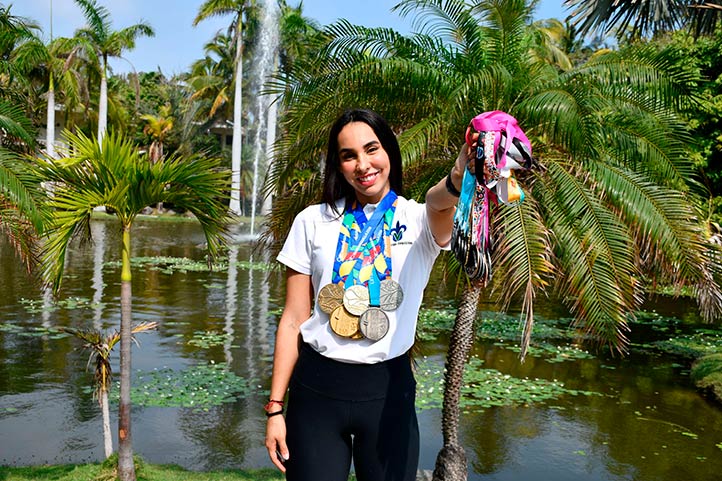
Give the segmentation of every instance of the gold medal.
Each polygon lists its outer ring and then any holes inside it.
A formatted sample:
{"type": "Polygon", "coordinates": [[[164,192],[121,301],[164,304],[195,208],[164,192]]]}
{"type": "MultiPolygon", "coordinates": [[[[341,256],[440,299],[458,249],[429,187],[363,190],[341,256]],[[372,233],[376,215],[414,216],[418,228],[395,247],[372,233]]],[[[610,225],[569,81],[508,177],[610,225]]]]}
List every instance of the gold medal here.
{"type": "Polygon", "coordinates": [[[373,341],[377,341],[383,338],[388,333],[389,327],[389,320],[385,312],[381,309],[377,307],[370,307],[360,316],[359,328],[364,337],[373,341]]]}
{"type": "Polygon", "coordinates": [[[330,314],[338,307],[343,304],[344,287],[339,284],[328,284],[319,290],[318,299],[319,307],[324,312],[330,314]]]}
{"type": "Polygon", "coordinates": [[[332,313],[330,316],[330,326],[334,333],[342,337],[352,337],[358,333],[359,329],[359,317],[352,315],[345,309],[343,305],[339,305],[332,313]]]}
{"type": "Polygon", "coordinates": [[[367,287],[360,285],[354,285],[345,290],[343,297],[343,305],[348,312],[356,316],[359,316],[367,310],[369,305],[369,293],[367,287]]]}
{"type": "Polygon", "coordinates": [[[394,311],[399,307],[403,300],[403,291],[399,283],[388,277],[380,282],[380,307],[385,311],[394,311]]]}

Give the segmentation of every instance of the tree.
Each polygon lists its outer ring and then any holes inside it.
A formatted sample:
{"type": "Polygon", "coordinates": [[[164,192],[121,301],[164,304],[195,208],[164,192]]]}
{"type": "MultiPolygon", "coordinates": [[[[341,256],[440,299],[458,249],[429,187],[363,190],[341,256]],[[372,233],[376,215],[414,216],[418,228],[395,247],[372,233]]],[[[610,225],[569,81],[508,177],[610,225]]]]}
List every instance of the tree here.
{"type": "Polygon", "coordinates": [[[193,63],[188,76],[188,83],[192,90],[191,100],[201,101],[205,104],[200,113],[204,121],[212,121],[217,120],[223,122],[233,119],[233,105],[230,101],[231,97],[235,97],[234,89],[235,53],[235,47],[231,38],[219,32],[204,48],[206,54],[204,58],[193,63]]]}
{"type": "MultiPolygon", "coordinates": [[[[42,201],[44,193],[35,182],[29,170],[29,165],[21,154],[0,144],[0,233],[6,237],[29,272],[37,260],[37,234],[42,233],[47,214],[42,201]]],[[[34,144],[32,127],[20,108],[0,99],[0,133],[4,133],[2,141],[16,148],[28,148],[34,144]]]]}
{"type": "Polygon", "coordinates": [[[570,16],[575,26],[579,26],[581,33],[585,34],[595,31],[601,31],[607,34],[614,30],[624,35],[627,31],[631,31],[631,35],[647,36],[660,32],[670,32],[688,25],[696,34],[714,32],[722,7],[722,3],[718,0],[644,0],[630,1],[608,0],[565,0],[564,5],[568,8],[574,9],[570,16]]]}
{"type": "Polygon", "coordinates": [[[173,127],[173,119],[170,115],[170,105],[160,107],[159,115],[155,116],[149,114],[145,114],[140,117],[146,122],[143,130],[152,140],[149,150],[150,162],[155,163],[163,159],[164,155],[164,151],[163,147],[165,139],[173,127]]]}
{"type": "Polygon", "coordinates": [[[242,93],[243,71],[243,15],[248,8],[245,0],[206,0],[199,8],[198,13],[193,22],[193,26],[210,17],[232,15],[232,21],[229,30],[233,37],[235,45],[233,118],[233,133],[231,163],[232,167],[231,193],[230,210],[235,214],[240,214],[240,193],[242,122],[242,93]]]}
{"type": "MultiPolygon", "coordinates": [[[[110,356],[114,347],[120,340],[120,334],[117,330],[107,335],[98,330],[86,330],[68,327],[59,329],[70,334],[85,342],[84,348],[90,350],[88,366],[94,365],[94,379],[95,385],[94,396],[98,401],[102,414],[104,449],[106,459],[110,457],[113,451],[110,425],[109,404],[108,395],[112,380],[112,367],[110,361],[110,356]]],[[[131,328],[131,334],[152,330],[157,327],[157,322],[143,322],[131,328]]]]}
{"type": "MultiPolygon", "coordinates": [[[[516,297],[522,299],[522,351],[526,349],[532,333],[534,296],[551,290],[570,308],[581,336],[590,336],[614,352],[626,352],[628,319],[639,306],[648,288],[657,282],[694,287],[704,317],[714,320],[722,310],[722,294],[717,280],[720,267],[711,252],[697,208],[700,200],[696,172],[688,154],[689,136],[677,113],[694,99],[695,77],[678,67],[679,52],[673,48],[656,50],[639,45],[593,57],[569,71],[561,71],[544,51],[538,26],[530,26],[533,3],[522,0],[488,0],[470,4],[461,0],[404,0],[394,8],[402,15],[415,15],[414,24],[419,33],[407,38],[390,29],[357,27],[341,21],[326,28],[331,40],[315,59],[300,62],[288,77],[289,89],[276,88],[286,108],[285,135],[278,143],[279,161],[272,174],[276,199],[265,239],[280,242],[297,211],[319,198],[320,174],[315,160],[322,158],[329,126],[345,106],[368,106],[383,114],[398,134],[411,196],[421,198],[429,185],[447,173],[471,117],[483,111],[504,110],[515,116],[532,140],[536,162],[534,169],[518,176],[528,196],[521,205],[500,207],[491,222],[496,244],[491,292],[500,293],[502,308],[516,297]]],[[[442,426],[445,443],[437,461],[435,479],[465,479],[467,462],[458,441],[458,391],[470,341],[481,285],[466,285],[449,345],[442,426]]]]}
{"type": "Polygon", "coordinates": [[[46,119],[46,151],[48,156],[55,157],[55,121],[56,85],[59,89],[60,100],[64,105],[67,112],[72,112],[81,101],[82,94],[86,92],[84,82],[81,78],[80,72],[75,68],[74,63],[62,49],[67,47],[67,39],[59,39],[46,44],[39,37],[33,36],[18,46],[12,56],[12,61],[25,78],[29,97],[46,95],[48,99],[45,103],[46,119]],[[37,94],[34,87],[37,83],[39,88],[37,94]]]}
{"type": "Polygon", "coordinates": [[[107,128],[108,98],[108,58],[113,57],[121,57],[124,50],[134,49],[137,38],[143,36],[154,37],[154,31],[150,25],[143,22],[118,30],[113,30],[109,11],[94,0],[74,0],[82,10],[87,23],[85,27],[76,31],[74,40],[78,43],[73,49],[73,55],[81,55],[97,67],[100,72],[100,88],[98,114],[98,143],[101,144],[107,128]]]}
{"type": "Polygon", "coordinates": [[[54,182],[56,187],[47,204],[54,212],[46,233],[46,241],[42,256],[42,273],[45,280],[53,285],[54,293],[60,289],[68,244],[76,235],[89,239],[91,214],[97,206],[111,207],[120,222],[122,237],[120,248],[122,263],[121,279],[120,360],[119,441],[119,474],[121,481],[135,480],[131,438],[130,399],[132,299],[130,258],[131,246],[131,228],[135,218],[146,206],[161,202],[169,202],[192,213],[200,223],[206,238],[209,255],[214,258],[225,244],[227,217],[223,193],[227,180],[227,173],[221,170],[217,161],[199,156],[175,157],[153,164],[136,151],[132,143],[114,134],[105,137],[102,144],[80,134],[68,136],[71,156],[53,161],[37,159],[36,175],[39,180],[54,182]]]}

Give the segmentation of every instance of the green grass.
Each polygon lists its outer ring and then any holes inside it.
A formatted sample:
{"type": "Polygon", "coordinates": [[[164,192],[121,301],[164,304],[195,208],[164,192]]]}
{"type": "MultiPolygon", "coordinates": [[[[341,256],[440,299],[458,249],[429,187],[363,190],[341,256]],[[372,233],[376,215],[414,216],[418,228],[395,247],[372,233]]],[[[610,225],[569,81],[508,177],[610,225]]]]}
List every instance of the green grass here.
{"type": "MultiPolygon", "coordinates": [[[[199,472],[189,471],[175,465],[155,465],[142,462],[136,462],[136,473],[138,481],[273,481],[285,479],[280,472],[272,469],[250,470],[232,470],[209,472],[199,472]]],[[[65,465],[9,468],[11,467],[0,467],[0,480],[7,481],[51,480],[56,481],[109,481],[115,479],[113,470],[105,464],[86,464],[84,465],[65,465]]]]}

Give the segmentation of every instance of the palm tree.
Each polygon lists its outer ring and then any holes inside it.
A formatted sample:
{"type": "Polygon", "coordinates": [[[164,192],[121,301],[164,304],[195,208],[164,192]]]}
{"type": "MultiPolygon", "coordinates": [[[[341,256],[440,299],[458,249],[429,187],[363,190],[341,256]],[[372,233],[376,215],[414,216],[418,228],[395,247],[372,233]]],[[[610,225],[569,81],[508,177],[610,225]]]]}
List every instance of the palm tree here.
{"type": "Polygon", "coordinates": [[[232,173],[230,211],[235,214],[240,214],[240,189],[242,118],[242,93],[243,71],[243,16],[249,8],[246,0],[205,0],[198,9],[198,13],[193,22],[194,27],[202,21],[210,17],[232,15],[232,21],[229,30],[233,37],[235,45],[233,119],[233,133],[231,163],[232,173]]]}
{"type": "MultiPolygon", "coordinates": [[[[120,334],[117,330],[109,334],[105,334],[98,330],[86,330],[63,326],[60,330],[71,334],[84,342],[83,348],[90,350],[90,355],[88,361],[88,368],[92,363],[94,367],[94,378],[95,384],[94,395],[97,399],[102,412],[104,447],[104,451],[106,459],[112,455],[113,450],[110,423],[108,393],[110,389],[112,380],[112,367],[110,361],[110,356],[114,347],[120,340],[120,334]]],[[[131,329],[132,334],[153,330],[158,326],[157,322],[142,322],[131,329]]]]}
{"type": "Polygon", "coordinates": [[[109,11],[104,6],[98,5],[97,0],[75,0],[83,12],[87,25],[76,31],[75,38],[71,41],[77,45],[72,46],[72,56],[82,56],[98,68],[100,75],[100,88],[98,112],[98,143],[102,145],[103,138],[107,129],[108,97],[108,89],[107,78],[109,57],[122,57],[123,51],[135,48],[135,41],[142,36],[154,37],[154,31],[150,25],[143,22],[118,30],[113,30],[109,11]]]}
{"type": "Polygon", "coordinates": [[[612,30],[624,34],[631,29],[631,35],[649,36],[659,32],[673,31],[687,25],[697,34],[713,32],[722,10],[722,3],[718,0],[644,0],[630,1],[608,0],[565,0],[564,5],[573,10],[570,16],[574,25],[579,27],[582,35],[593,31],[601,31],[608,35],[612,30]]]}
{"type": "Polygon", "coordinates": [[[155,116],[148,114],[141,115],[141,119],[147,122],[142,131],[151,137],[152,141],[149,150],[150,162],[155,163],[164,158],[164,143],[165,139],[173,127],[174,120],[170,115],[170,104],[160,107],[159,115],[155,116]]]}
{"type": "Polygon", "coordinates": [[[45,280],[53,284],[54,293],[60,289],[68,244],[76,236],[89,237],[91,214],[96,207],[104,206],[111,207],[120,222],[122,237],[120,248],[122,263],[121,279],[120,360],[119,447],[119,474],[122,481],[135,480],[131,441],[130,396],[132,299],[130,262],[131,242],[131,228],[135,218],[146,206],[161,202],[169,202],[192,213],[200,223],[206,238],[209,256],[216,256],[225,243],[226,224],[228,220],[223,196],[228,174],[220,169],[218,161],[198,156],[169,158],[162,162],[152,164],[139,153],[131,143],[116,135],[105,136],[103,144],[79,134],[68,136],[70,157],[56,160],[38,159],[37,174],[39,179],[56,183],[56,187],[47,204],[53,211],[53,216],[47,231],[47,238],[42,257],[42,273],[45,280]]]}
{"type": "MultiPolygon", "coordinates": [[[[29,171],[29,166],[20,153],[0,145],[0,231],[7,239],[29,272],[37,260],[37,235],[42,232],[46,216],[43,199],[43,192],[35,182],[29,171]]],[[[4,142],[11,145],[19,145],[26,148],[34,145],[31,125],[21,109],[0,99],[0,132],[4,132],[4,142]]]]}
{"type": "Polygon", "coordinates": [[[68,45],[67,39],[58,39],[46,44],[38,37],[34,36],[18,46],[12,56],[12,61],[27,79],[29,91],[33,89],[32,84],[39,84],[39,92],[47,95],[46,108],[46,151],[48,156],[55,157],[55,121],[56,85],[59,89],[60,100],[64,105],[67,112],[72,112],[81,101],[81,97],[86,91],[84,82],[74,64],[63,49],[68,45]]]}
{"type": "Polygon", "coordinates": [[[231,38],[222,33],[218,33],[204,48],[205,52],[205,57],[193,63],[190,70],[187,81],[192,90],[191,100],[204,102],[204,106],[199,113],[203,120],[224,122],[233,119],[233,105],[229,100],[235,96],[233,89],[234,82],[235,48],[231,38]]]}
{"type": "MultiPolygon", "coordinates": [[[[315,159],[322,158],[328,128],[343,107],[363,105],[381,112],[398,133],[412,196],[422,197],[427,187],[448,172],[470,118],[482,111],[503,110],[515,116],[532,140],[537,166],[519,177],[528,197],[522,204],[497,210],[492,226],[496,241],[492,292],[500,292],[503,309],[516,297],[522,298],[522,352],[530,342],[535,295],[551,289],[571,309],[580,335],[591,336],[614,351],[626,352],[628,319],[639,306],[649,285],[660,282],[694,287],[704,317],[717,318],[722,310],[722,293],[714,275],[718,270],[695,206],[699,201],[694,167],[685,149],[689,138],[677,113],[694,95],[694,78],[675,66],[676,50],[637,46],[593,57],[581,65],[563,72],[544,52],[538,27],[530,26],[533,3],[522,0],[488,0],[469,4],[462,0],[404,0],[394,8],[403,15],[415,14],[414,24],[421,33],[406,38],[390,29],[357,27],[342,21],[326,29],[332,40],[316,59],[303,62],[287,77],[291,89],[276,88],[286,106],[285,135],[277,145],[282,160],[271,173],[277,198],[265,238],[280,243],[297,210],[319,198],[320,173],[315,159]]],[[[445,444],[438,458],[435,479],[466,479],[466,464],[458,438],[458,395],[464,363],[469,351],[480,286],[469,283],[463,293],[449,345],[442,426],[445,444]]]]}

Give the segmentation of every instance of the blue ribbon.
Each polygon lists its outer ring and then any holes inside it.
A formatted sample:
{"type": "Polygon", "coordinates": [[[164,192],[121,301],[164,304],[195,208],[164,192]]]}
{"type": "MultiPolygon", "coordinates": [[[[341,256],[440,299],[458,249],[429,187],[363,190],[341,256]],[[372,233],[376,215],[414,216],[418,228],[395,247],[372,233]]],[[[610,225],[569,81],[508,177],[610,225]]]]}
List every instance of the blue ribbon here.
{"type": "MultiPolygon", "coordinates": [[[[389,209],[393,212],[395,208],[394,204],[399,196],[391,189],[377,206],[371,217],[368,221],[362,208],[357,201],[351,209],[347,209],[343,222],[349,232],[349,249],[344,260],[340,258],[344,237],[343,233],[339,233],[336,255],[334,263],[334,282],[344,281],[345,289],[355,284],[359,284],[357,276],[364,259],[370,255],[367,243],[372,239],[376,239],[384,236],[383,220],[389,209]],[[339,270],[345,260],[357,254],[363,250],[362,254],[356,259],[356,263],[349,276],[344,279],[340,279],[339,270]],[[352,218],[361,230],[359,234],[354,234],[352,218]]],[[[383,256],[383,244],[381,254],[383,256]]],[[[390,258],[386,261],[390,263],[390,258]]]]}

